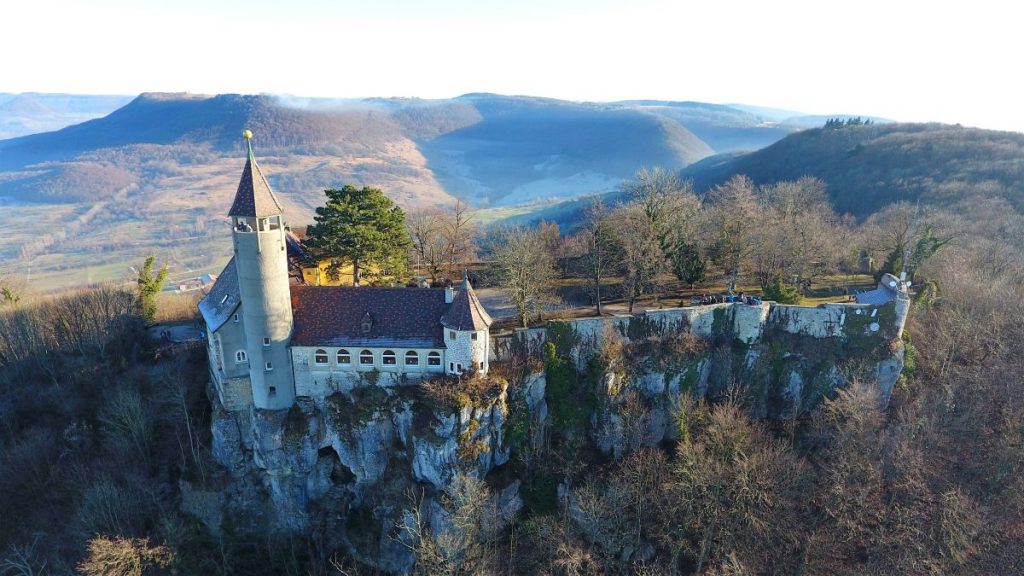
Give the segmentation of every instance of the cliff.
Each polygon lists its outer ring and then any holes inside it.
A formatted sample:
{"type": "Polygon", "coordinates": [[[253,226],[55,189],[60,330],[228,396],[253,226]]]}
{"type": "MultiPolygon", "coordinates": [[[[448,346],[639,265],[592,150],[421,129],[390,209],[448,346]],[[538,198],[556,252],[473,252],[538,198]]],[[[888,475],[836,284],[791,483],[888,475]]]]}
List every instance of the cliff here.
{"type": "MultiPolygon", "coordinates": [[[[909,300],[905,294],[882,306],[847,304],[813,308],[764,304],[728,304],[653,311],[634,316],[553,322],[543,329],[524,330],[495,340],[492,373],[487,379],[434,381],[408,386],[371,384],[319,398],[301,397],[290,411],[225,410],[216,398],[213,422],[214,455],[231,473],[224,492],[206,499],[224,507],[236,523],[251,530],[317,533],[329,548],[345,550],[356,560],[388,572],[405,573],[413,569],[418,534],[409,530],[411,517],[424,518],[434,534],[452,530],[448,504],[457,479],[466,475],[486,480],[500,523],[509,520],[523,507],[573,506],[568,478],[538,479],[527,474],[530,459],[554,436],[585,464],[587,458],[618,459],[642,446],[652,446],[678,437],[678,406],[695,398],[739,400],[754,414],[771,419],[790,419],[814,408],[836,388],[858,381],[874,383],[885,403],[902,370],[904,345],[901,338],[909,300]]],[[[217,530],[220,515],[196,513],[217,530]]],[[[642,559],[643,550],[621,552],[642,559]]]]}

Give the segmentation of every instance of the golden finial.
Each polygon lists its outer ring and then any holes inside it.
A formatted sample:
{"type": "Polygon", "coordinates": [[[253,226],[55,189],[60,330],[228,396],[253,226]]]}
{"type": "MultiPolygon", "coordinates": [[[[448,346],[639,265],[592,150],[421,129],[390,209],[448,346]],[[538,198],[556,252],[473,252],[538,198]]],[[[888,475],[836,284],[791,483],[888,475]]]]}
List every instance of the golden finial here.
{"type": "Polygon", "coordinates": [[[253,134],[251,130],[247,129],[245,129],[242,134],[242,136],[245,140],[249,141],[253,138],[253,134]]]}

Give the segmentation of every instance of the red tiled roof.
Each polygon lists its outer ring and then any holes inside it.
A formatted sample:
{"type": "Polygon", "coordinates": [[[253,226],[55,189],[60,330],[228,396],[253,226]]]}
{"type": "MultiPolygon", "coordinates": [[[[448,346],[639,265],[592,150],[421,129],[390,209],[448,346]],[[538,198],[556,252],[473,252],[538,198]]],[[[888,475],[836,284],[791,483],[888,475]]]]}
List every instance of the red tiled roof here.
{"type": "Polygon", "coordinates": [[[493,321],[479,301],[468,280],[464,279],[460,290],[453,300],[452,304],[441,320],[443,326],[457,330],[471,330],[476,331],[485,330],[493,321]]]}
{"type": "Polygon", "coordinates": [[[300,286],[290,286],[295,330],[290,345],[305,346],[342,346],[444,348],[441,318],[449,305],[445,303],[444,289],[300,286]],[[364,322],[368,313],[369,330],[364,332],[364,322]]]}
{"type": "Polygon", "coordinates": [[[228,214],[230,216],[242,216],[259,218],[282,214],[283,210],[258,166],[250,150],[232,206],[228,214]]]}

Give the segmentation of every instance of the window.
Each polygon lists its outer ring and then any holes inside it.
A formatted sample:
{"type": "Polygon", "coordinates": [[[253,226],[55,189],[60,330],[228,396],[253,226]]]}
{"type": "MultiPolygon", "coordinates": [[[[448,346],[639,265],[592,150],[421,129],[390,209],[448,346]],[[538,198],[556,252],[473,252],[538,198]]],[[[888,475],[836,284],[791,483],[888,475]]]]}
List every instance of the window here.
{"type": "Polygon", "coordinates": [[[239,350],[235,352],[236,363],[242,363],[247,362],[247,354],[245,350],[239,350]]]}
{"type": "Polygon", "coordinates": [[[397,359],[396,355],[393,351],[389,350],[384,350],[382,357],[382,363],[385,365],[397,365],[397,359]]]}
{"type": "Polygon", "coordinates": [[[479,362],[479,369],[482,370],[484,369],[484,362],[479,362]]]}
{"type": "Polygon", "coordinates": [[[264,337],[263,340],[263,346],[265,347],[269,347],[271,343],[271,339],[268,337],[264,337]]]}
{"type": "Polygon", "coordinates": [[[455,340],[457,337],[457,335],[455,331],[450,331],[449,337],[451,338],[449,339],[455,340]]]}
{"type": "Polygon", "coordinates": [[[455,368],[454,366],[454,362],[450,362],[449,369],[450,372],[454,372],[455,368]]]}
{"type": "Polygon", "coordinates": [[[458,363],[456,369],[457,367],[456,371],[459,373],[462,373],[463,371],[463,365],[460,363],[458,363]]]}
{"type": "Polygon", "coordinates": [[[272,396],[270,397],[276,396],[276,387],[274,386],[269,386],[268,391],[268,396],[272,396]]]}
{"type": "Polygon", "coordinates": [[[345,349],[338,350],[337,359],[338,364],[346,365],[351,364],[351,357],[349,351],[345,349]]]}
{"type": "Polygon", "coordinates": [[[428,366],[441,366],[441,358],[439,352],[430,352],[428,355],[428,366]]]}
{"type": "Polygon", "coordinates": [[[267,371],[268,372],[273,370],[273,366],[271,362],[266,362],[265,365],[265,371],[267,371]]]}
{"type": "Polygon", "coordinates": [[[359,361],[361,365],[372,365],[374,361],[373,358],[372,352],[368,350],[362,350],[359,357],[359,361]]]}
{"type": "Polygon", "coordinates": [[[315,350],[314,358],[315,364],[320,365],[327,365],[329,361],[328,356],[326,351],[322,349],[315,350]]]}
{"type": "Polygon", "coordinates": [[[419,358],[418,354],[414,351],[408,351],[405,355],[405,366],[419,366],[419,358]]]}
{"type": "Polygon", "coordinates": [[[471,339],[473,340],[477,340],[478,338],[478,334],[477,332],[473,332],[472,334],[471,332],[471,339]]]}
{"type": "Polygon", "coordinates": [[[238,323],[239,321],[239,314],[235,313],[233,316],[233,321],[234,323],[238,323]]]}

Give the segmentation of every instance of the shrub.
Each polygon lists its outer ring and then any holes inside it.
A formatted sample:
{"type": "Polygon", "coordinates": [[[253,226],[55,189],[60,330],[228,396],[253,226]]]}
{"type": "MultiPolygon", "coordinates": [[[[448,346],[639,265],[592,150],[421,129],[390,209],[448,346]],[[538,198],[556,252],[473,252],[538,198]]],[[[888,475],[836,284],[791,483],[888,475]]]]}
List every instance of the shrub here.
{"type": "Polygon", "coordinates": [[[771,282],[764,290],[764,299],[777,302],[781,304],[799,304],[801,297],[798,288],[785,284],[782,278],[781,274],[775,274],[771,282]]]}

